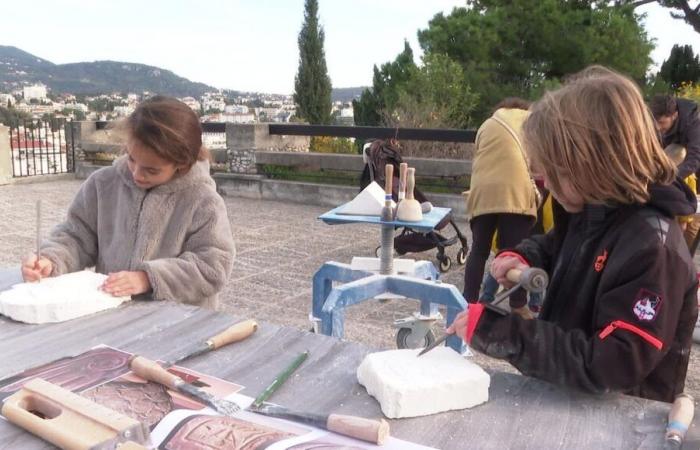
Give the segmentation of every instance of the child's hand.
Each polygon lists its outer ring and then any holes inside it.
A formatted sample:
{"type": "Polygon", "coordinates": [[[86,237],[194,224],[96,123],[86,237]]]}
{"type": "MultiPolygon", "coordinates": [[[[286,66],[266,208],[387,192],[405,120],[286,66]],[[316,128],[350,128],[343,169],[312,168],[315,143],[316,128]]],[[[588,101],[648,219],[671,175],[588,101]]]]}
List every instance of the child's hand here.
{"type": "Polygon", "coordinates": [[[135,295],[141,294],[149,291],[151,287],[147,274],[143,271],[120,271],[122,272],[110,273],[102,287],[103,291],[117,297],[135,295]]]}
{"type": "Polygon", "coordinates": [[[491,264],[491,274],[500,284],[507,288],[510,288],[516,284],[506,278],[506,275],[511,269],[526,270],[529,266],[525,264],[518,258],[514,256],[503,254],[503,255],[496,257],[491,264]]]}
{"type": "Polygon", "coordinates": [[[25,282],[31,282],[38,281],[42,278],[45,278],[50,276],[53,270],[53,264],[49,259],[42,257],[39,258],[34,254],[24,257],[21,263],[21,270],[22,276],[25,282]]]}
{"type": "Polygon", "coordinates": [[[468,308],[457,315],[455,319],[451,325],[445,330],[446,334],[454,334],[459,337],[466,342],[466,336],[468,317],[468,308]]]}

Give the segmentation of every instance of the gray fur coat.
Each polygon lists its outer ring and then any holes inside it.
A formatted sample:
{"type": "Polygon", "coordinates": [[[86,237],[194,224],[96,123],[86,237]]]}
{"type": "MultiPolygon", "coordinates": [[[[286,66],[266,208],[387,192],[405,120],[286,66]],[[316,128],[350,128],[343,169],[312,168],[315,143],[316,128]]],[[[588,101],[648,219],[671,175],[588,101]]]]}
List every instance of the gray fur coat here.
{"type": "Polygon", "coordinates": [[[69,208],[66,221],[56,227],[41,247],[42,256],[49,258],[54,264],[54,276],[95,266],[97,272],[103,273],[141,270],[146,272],[153,290],[147,297],[157,300],[172,300],[213,308],[218,306],[217,294],[223,287],[232,269],[235,247],[224,202],[215,189],[215,184],[209,173],[209,162],[197,162],[188,173],[147,191],[135,186],[124,156],[111,166],[96,171],[83,184],[69,208]]]}

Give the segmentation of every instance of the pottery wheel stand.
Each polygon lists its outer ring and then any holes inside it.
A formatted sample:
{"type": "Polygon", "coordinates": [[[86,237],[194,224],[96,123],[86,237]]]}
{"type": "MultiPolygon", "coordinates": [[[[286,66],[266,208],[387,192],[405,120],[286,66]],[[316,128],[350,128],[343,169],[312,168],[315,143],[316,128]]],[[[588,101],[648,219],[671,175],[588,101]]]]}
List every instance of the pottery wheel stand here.
{"type": "MultiPolygon", "coordinates": [[[[395,227],[410,227],[418,231],[430,231],[450,212],[449,208],[433,208],[420,222],[384,221],[378,216],[355,216],[338,214],[343,205],[318,217],[329,224],[369,223],[379,225],[381,229],[382,242],[380,258],[353,258],[351,265],[327,261],[313,276],[312,309],[310,316],[315,332],[342,338],[344,334],[344,308],[375,298],[415,299],[420,301],[420,310],[410,317],[394,321],[394,327],[398,328],[397,341],[398,348],[417,348],[425,346],[435,339],[430,329],[432,324],[441,317],[437,305],[445,305],[447,313],[446,324],[451,324],[457,314],[466,308],[466,303],[460,291],[453,285],[438,281],[439,273],[431,262],[405,259],[394,259],[393,240],[395,227]],[[339,284],[334,288],[334,282],[339,284]]],[[[460,353],[464,347],[463,342],[456,335],[447,339],[447,345],[460,353]]]]}

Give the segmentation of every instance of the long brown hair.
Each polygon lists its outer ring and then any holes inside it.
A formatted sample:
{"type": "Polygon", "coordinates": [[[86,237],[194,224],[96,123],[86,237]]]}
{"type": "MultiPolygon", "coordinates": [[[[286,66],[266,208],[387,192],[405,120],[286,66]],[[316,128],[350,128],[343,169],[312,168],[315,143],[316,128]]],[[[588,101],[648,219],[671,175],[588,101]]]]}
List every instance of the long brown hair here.
{"type": "Polygon", "coordinates": [[[123,125],[128,138],[134,139],[154,151],[156,155],[181,167],[186,171],[199,160],[206,160],[209,156],[208,152],[202,145],[202,128],[199,119],[189,106],[172,97],[162,96],[155,96],[140,103],[135,110],[125,121],[123,125]]]}
{"type": "Polygon", "coordinates": [[[592,66],[570,78],[562,88],[548,93],[531,107],[531,113],[523,126],[524,141],[536,171],[543,171],[555,191],[562,192],[560,180],[566,179],[586,203],[598,204],[615,203],[644,203],[649,200],[648,185],[654,183],[669,184],[675,176],[676,168],[663,151],[657,139],[654,122],[637,86],[632,80],[612,70],[599,66],[592,66]]]}

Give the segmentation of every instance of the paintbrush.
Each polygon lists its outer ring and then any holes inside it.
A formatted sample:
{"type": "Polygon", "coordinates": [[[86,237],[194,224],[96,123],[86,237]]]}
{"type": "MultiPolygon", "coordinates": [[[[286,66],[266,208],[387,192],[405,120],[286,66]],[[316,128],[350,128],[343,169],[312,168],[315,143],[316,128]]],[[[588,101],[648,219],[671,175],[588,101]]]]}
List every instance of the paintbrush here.
{"type": "Polygon", "coordinates": [[[39,264],[40,257],[41,235],[41,201],[40,199],[36,201],[36,259],[35,268],[39,266],[39,276],[38,281],[41,282],[41,272],[39,264]]]}

